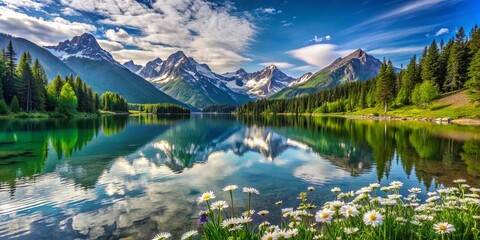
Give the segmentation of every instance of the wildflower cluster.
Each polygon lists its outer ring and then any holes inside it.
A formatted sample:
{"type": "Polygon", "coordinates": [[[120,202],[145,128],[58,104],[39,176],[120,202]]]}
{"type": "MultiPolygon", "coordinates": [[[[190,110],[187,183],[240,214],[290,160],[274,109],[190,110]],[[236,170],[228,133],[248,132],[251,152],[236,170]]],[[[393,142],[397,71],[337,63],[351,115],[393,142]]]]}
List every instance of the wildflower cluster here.
{"type": "MultiPolygon", "coordinates": [[[[272,224],[264,219],[270,212],[266,210],[256,211],[252,209],[252,196],[260,194],[258,190],[251,188],[243,188],[243,192],[248,194],[248,202],[240,213],[234,208],[233,193],[238,187],[234,185],[227,186],[223,189],[230,195],[230,203],[223,200],[211,202],[216,196],[211,192],[206,192],[197,199],[198,204],[204,204],[208,211],[201,211],[199,216],[200,230],[203,239],[245,239],[260,240],[303,239],[307,240],[318,239],[480,239],[478,226],[480,219],[480,189],[470,187],[465,180],[460,179],[453,182],[459,186],[439,189],[434,192],[425,193],[428,197],[424,200],[420,199],[421,188],[410,188],[406,196],[399,194],[404,184],[395,180],[385,187],[377,183],[373,183],[356,191],[344,192],[339,188],[334,188],[330,191],[335,194],[335,199],[317,207],[309,198],[314,189],[310,186],[305,192],[301,192],[298,197],[299,203],[296,208],[284,208],[282,200],[271,204],[279,210],[275,214],[279,215],[278,225],[272,224]]],[[[181,239],[191,239],[199,233],[190,231],[184,234],[181,239]]],[[[171,236],[167,233],[161,233],[154,239],[166,239],[171,236]]]]}

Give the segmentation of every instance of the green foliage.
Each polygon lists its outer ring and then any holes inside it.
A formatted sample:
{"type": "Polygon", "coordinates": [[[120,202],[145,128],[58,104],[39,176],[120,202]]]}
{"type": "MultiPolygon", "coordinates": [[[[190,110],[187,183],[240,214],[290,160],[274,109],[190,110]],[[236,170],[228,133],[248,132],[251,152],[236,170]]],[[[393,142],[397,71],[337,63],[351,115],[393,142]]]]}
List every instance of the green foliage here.
{"type": "Polygon", "coordinates": [[[32,68],[32,57],[29,52],[22,53],[18,65],[15,64],[15,53],[11,41],[6,51],[2,51],[0,55],[0,99],[5,99],[6,103],[10,102],[13,108],[12,112],[18,112],[22,111],[29,112],[42,112],[46,111],[51,112],[58,110],[63,114],[71,115],[76,112],[97,113],[100,107],[100,102],[97,93],[77,76],[75,80],[73,74],[66,76],[65,80],[58,74],[47,87],[48,81],[46,71],[38,59],[34,60],[32,68]],[[75,96],[76,101],[75,105],[77,109],[71,109],[73,96],[75,96]],[[64,89],[66,82],[70,86],[64,89]],[[74,94],[71,94],[70,89],[72,89],[74,94]],[[5,97],[2,93],[6,93],[5,97]]]}
{"type": "Polygon", "coordinates": [[[386,62],[385,58],[384,60],[379,73],[377,77],[376,94],[378,103],[381,104],[385,112],[387,111],[388,105],[395,97],[394,93],[395,89],[395,83],[396,77],[393,66],[391,61],[386,62]]]}
{"type": "Polygon", "coordinates": [[[410,61],[407,67],[403,76],[402,81],[401,87],[397,96],[396,103],[406,105],[410,104],[410,97],[414,88],[416,84],[420,82],[420,79],[418,79],[418,70],[419,72],[418,66],[416,62],[416,56],[414,55],[410,61]]]}
{"type": "Polygon", "coordinates": [[[34,64],[32,68],[33,79],[33,83],[32,106],[34,110],[40,111],[44,111],[46,106],[46,85],[48,81],[45,71],[43,67],[38,60],[36,58],[34,64]]]}
{"type": "Polygon", "coordinates": [[[132,110],[137,110],[144,113],[161,114],[167,114],[178,113],[187,114],[191,111],[187,108],[181,107],[177,105],[168,103],[162,103],[160,104],[128,104],[129,109],[132,110]]]}
{"type": "Polygon", "coordinates": [[[118,112],[128,112],[128,104],[125,98],[124,98],[117,93],[107,92],[105,92],[102,96],[103,110],[107,111],[118,112]]]}
{"type": "Polygon", "coordinates": [[[1,99],[0,102],[0,115],[8,115],[10,112],[10,110],[7,104],[4,99],[1,99]]]}
{"type": "Polygon", "coordinates": [[[431,102],[439,96],[439,91],[437,86],[433,83],[429,81],[426,81],[416,86],[413,91],[411,101],[416,105],[422,108],[424,108],[429,105],[431,104],[431,102]]]}
{"type": "Polygon", "coordinates": [[[8,45],[5,53],[3,58],[5,62],[6,66],[5,76],[3,79],[2,88],[3,86],[3,92],[6,102],[11,102],[11,101],[16,94],[17,93],[17,89],[15,84],[16,78],[15,74],[16,64],[16,54],[13,48],[13,45],[11,41],[10,41],[8,45]]]}
{"type": "Polygon", "coordinates": [[[449,91],[453,91],[462,88],[467,79],[467,74],[469,62],[468,49],[463,28],[461,26],[457,32],[455,41],[451,49],[448,62],[447,71],[447,77],[444,84],[444,88],[449,91]]]}
{"type": "Polygon", "coordinates": [[[33,110],[32,102],[33,86],[33,74],[31,70],[28,57],[27,52],[24,52],[21,56],[19,63],[16,70],[17,81],[16,85],[17,91],[23,110],[30,112],[33,110]]]}
{"type": "Polygon", "coordinates": [[[430,81],[437,84],[439,86],[443,86],[442,77],[441,79],[440,72],[441,74],[440,67],[439,57],[440,58],[439,50],[435,41],[434,39],[431,44],[427,51],[427,55],[423,61],[421,72],[421,75],[422,81],[430,81]]]}
{"type": "MultiPolygon", "coordinates": [[[[270,223],[265,221],[265,216],[271,213],[267,211],[251,211],[252,196],[260,194],[258,190],[251,188],[243,188],[247,199],[242,205],[246,206],[244,213],[235,211],[234,204],[240,205],[233,199],[238,199],[235,185],[225,187],[231,198],[224,201],[216,201],[214,192],[206,192],[197,198],[197,202],[208,210],[201,212],[199,222],[202,228],[202,239],[240,239],[244,240],[275,239],[300,239],[304,240],[321,239],[467,239],[478,239],[477,221],[476,216],[480,213],[475,199],[468,197],[477,194],[479,190],[464,184],[467,180],[459,179],[453,182],[457,187],[440,189],[423,201],[420,188],[412,188],[407,191],[399,190],[405,185],[397,180],[383,186],[377,182],[350,193],[344,192],[338,187],[331,189],[335,196],[320,207],[312,198],[316,195],[314,187],[309,187],[298,195],[298,205],[294,208],[283,208],[282,201],[276,203],[280,217],[276,222],[274,228],[270,223]],[[253,224],[254,218],[261,221],[260,225],[253,224]],[[447,199],[455,199],[455,207],[451,206],[453,202],[447,199]],[[408,197],[403,197],[402,192],[407,192],[408,197]]],[[[192,231],[184,234],[181,239],[194,239],[190,236],[198,235],[198,231],[192,231]]]]}
{"type": "Polygon", "coordinates": [[[232,105],[211,105],[202,109],[202,112],[211,113],[231,113],[237,110],[238,106],[232,105]]]}
{"type": "Polygon", "coordinates": [[[466,84],[469,90],[468,91],[471,101],[476,102],[480,102],[480,49],[475,55],[470,65],[468,75],[469,79],[466,84]]]}
{"type": "Polygon", "coordinates": [[[10,104],[10,111],[14,113],[17,113],[21,111],[20,104],[17,97],[15,96],[14,96],[10,104]]]}
{"type": "Polygon", "coordinates": [[[76,111],[77,105],[78,105],[77,98],[73,89],[69,83],[67,83],[62,87],[58,100],[57,107],[57,111],[60,113],[65,114],[69,116],[73,115],[76,111]]]}

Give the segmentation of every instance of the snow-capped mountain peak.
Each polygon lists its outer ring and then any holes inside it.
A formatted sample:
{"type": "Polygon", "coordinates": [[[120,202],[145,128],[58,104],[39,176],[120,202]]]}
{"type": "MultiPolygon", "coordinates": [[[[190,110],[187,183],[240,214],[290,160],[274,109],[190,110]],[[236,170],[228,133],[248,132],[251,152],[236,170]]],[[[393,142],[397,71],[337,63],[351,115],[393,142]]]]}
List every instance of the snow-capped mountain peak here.
{"type": "Polygon", "coordinates": [[[105,60],[114,64],[119,65],[119,63],[115,61],[111,54],[100,47],[94,36],[88,33],[85,33],[80,36],[76,36],[69,40],[65,40],[64,42],[60,42],[57,46],[47,46],[46,48],[53,54],[62,60],[65,60],[71,57],[86,58],[97,60],[105,60]]]}

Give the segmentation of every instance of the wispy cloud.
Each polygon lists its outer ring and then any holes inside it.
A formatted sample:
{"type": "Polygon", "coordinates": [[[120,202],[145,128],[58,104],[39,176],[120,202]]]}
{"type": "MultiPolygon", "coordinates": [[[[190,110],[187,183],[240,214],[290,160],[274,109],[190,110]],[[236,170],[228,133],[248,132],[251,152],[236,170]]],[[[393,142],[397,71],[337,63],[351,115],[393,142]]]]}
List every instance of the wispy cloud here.
{"type": "Polygon", "coordinates": [[[323,68],[327,66],[336,59],[340,57],[344,57],[355,50],[349,50],[341,49],[337,46],[332,44],[315,44],[309,46],[289,51],[286,53],[293,57],[302,61],[310,65],[320,67],[318,68],[323,68]]]}
{"type": "Polygon", "coordinates": [[[343,33],[346,34],[362,29],[369,24],[382,22],[383,24],[388,23],[392,21],[401,21],[402,18],[399,17],[412,14],[418,12],[426,10],[431,10],[434,8],[444,6],[450,4],[454,4],[462,0],[419,0],[407,3],[399,7],[379,15],[362,22],[344,30],[343,33]]]}
{"type": "Polygon", "coordinates": [[[282,11],[271,7],[266,7],[268,8],[257,8],[256,10],[259,12],[267,14],[277,14],[282,13],[282,11]]]}
{"type": "Polygon", "coordinates": [[[442,28],[438,30],[435,34],[435,36],[438,36],[449,33],[449,29],[447,28],[442,28]]]}
{"type": "Polygon", "coordinates": [[[269,66],[273,64],[274,65],[281,69],[289,69],[295,67],[295,65],[287,62],[262,62],[264,63],[259,63],[260,66],[269,66]]]}
{"type": "Polygon", "coordinates": [[[412,54],[416,52],[421,51],[424,49],[424,46],[407,46],[407,47],[387,48],[379,48],[371,50],[367,50],[369,54],[387,55],[392,54],[412,54]]]}
{"type": "Polygon", "coordinates": [[[343,46],[348,46],[351,48],[364,48],[368,49],[371,48],[375,48],[379,46],[387,46],[393,42],[399,40],[408,38],[414,36],[418,35],[422,35],[437,28],[439,24],[434,24],[432,25],[419,26],[383,31],[374,31],[358,35],[356,35],[356,38],[343,44],[343,46]]]}

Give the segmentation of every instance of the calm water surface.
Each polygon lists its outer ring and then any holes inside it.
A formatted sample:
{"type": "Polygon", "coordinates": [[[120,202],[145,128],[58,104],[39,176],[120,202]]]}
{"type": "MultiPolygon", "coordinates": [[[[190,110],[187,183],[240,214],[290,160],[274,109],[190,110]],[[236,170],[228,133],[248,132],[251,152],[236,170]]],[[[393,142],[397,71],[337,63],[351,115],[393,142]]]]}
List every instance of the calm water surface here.
{"type": "MultiPolygon", "coordinates": [[[[217,199],[229,199],[220,190],[227,184],[256,187],[262,194],[254,199],[254,207],[258,210],[266,209],[271,211],[271,223],[278,219],[278,210],[273,203],[278,200],[284,200],[284,207],[295,207],[297,194],[310,186],[317,187],[314,193],[317,203],[332,199],[331,187],[337,186],[346,191],[357,189],[372,182],[388,183],[394,180],[404,181],[406,189],[413,186],[421,187],[424,191],[451,185],[453,179],[466,178],[472,186],[480,187],[480,127],[445,126],[415,122],[391,122],[334,118],[280,117],[239,119],[229,116],[193,115],[189,117],[159,117],[155,116],[125,117],[108,117],[92,120],[0,120],[0,239],[118,239],[132,237],[136,239],[151,239],[158,231],[169,231],[178,235],[197,226],[197,214],[200,208],[195,202],[196,196],[210,189],[217,193],[217,199]]],[[[238,190],[236,197],[238,204],[246,198],[238,190]]]]}

